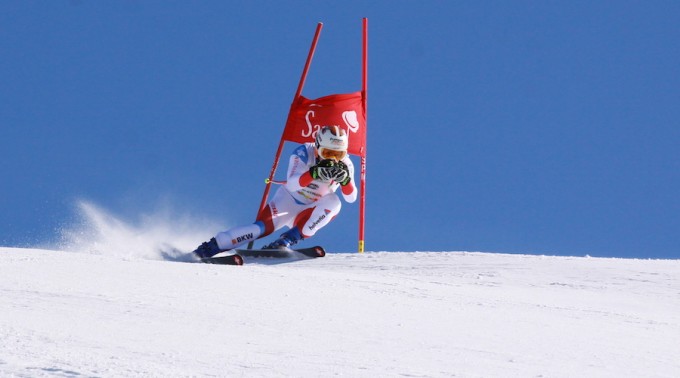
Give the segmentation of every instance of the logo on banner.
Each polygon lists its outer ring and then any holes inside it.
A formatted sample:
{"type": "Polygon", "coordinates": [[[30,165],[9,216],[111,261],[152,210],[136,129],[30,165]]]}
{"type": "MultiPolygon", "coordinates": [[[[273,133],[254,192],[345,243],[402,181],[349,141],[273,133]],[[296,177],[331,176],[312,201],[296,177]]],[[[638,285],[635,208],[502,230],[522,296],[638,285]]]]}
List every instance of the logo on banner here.
{"type": "MultiPolygon", "coordinates": [[[[315,138],[317,133],[321,128],[322,126],[318,124],[314,124],[312,120],[315,116],[315,110],[308,110],[305,116],[305,120],[307,127],[306,129],[303,129],[301,133],[304,138],[315,138]]],[[[349,110],[342,113],[342,118],[348,130],[353,133],[358,133],[360,126],[357,113],[353,110],[349,110]]],[[[338,125],[328,125],[331,126],[340,126],[338,125]]]]}
{"type": "Polygon", "coordinates": [[[356,111],[352,110],[348,111],[344,111],[342,114],[342,117],[349,130],[350,131],[354,133],[358,132],[360,126],[359,123],[356,111]]]}

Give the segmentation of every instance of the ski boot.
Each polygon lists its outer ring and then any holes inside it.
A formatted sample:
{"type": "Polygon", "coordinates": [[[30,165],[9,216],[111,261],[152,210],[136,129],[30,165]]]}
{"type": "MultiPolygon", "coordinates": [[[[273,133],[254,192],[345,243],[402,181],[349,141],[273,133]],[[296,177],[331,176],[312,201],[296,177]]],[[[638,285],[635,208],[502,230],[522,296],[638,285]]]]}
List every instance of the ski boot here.
{"type": "Polygon", "coordinates": [[[207,242],[202,243],[197,249],[193,251],[193,255],[194,254],[200,258],[198,259],[203,259],[210,258],[219,253],[223,251],[218,246],[215,238],[212,238],[207,242]]]}
{"type": "Polygon", "coordinates": [[[303,237],[297,227],[294,227],[280,235],[280,237],[271,243],[263,247],[262,249],[278,249],[289,250],[291,246],[296,244],[299,241],[303,239],[303,237]]]}

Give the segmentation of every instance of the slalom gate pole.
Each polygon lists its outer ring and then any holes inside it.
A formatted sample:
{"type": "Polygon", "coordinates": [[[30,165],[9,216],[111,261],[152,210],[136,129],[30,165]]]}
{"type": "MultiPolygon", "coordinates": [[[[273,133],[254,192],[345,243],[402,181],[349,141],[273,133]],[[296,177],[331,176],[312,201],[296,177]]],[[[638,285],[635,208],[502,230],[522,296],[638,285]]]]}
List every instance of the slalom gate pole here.
{"type": "MultiPolygon", "coordinates": [[[[358,252],[363,254],[365,245],[365,204],[366,182],[366,155],[367,143],[365,143],[364,150],[361,155],[360,192],[359,215],[359,235],[358,252]]],[[[363,18],[362,49],[362,99],[366,122],[364,126],[367,128],[367,85],[368,63],[368,22],[367,18],[363,18]]]]}
{"type": "MultiPolygon", "coordinates": [[[[321,30],[324,24],[320,22],[317,25],[304,68],[300,79],[299,84],[290,109],[288,117],[290,117],[291,113],[301,94],[306,78],[316,47],[321,30]]],[[[259,218],[266,206],[273,179],[277,169],[281,154],[285,141],[283,137],[285,134],[286,127],[288,123],[288,119],[281,136],[280,142],[276,152],[273,164],[268,177],[265,182],[266,182],[264,193],[258,210],[257,218],[259,218]]],[[[254,241],[248,243],[248,249],[253,249],[254,241]]]]}

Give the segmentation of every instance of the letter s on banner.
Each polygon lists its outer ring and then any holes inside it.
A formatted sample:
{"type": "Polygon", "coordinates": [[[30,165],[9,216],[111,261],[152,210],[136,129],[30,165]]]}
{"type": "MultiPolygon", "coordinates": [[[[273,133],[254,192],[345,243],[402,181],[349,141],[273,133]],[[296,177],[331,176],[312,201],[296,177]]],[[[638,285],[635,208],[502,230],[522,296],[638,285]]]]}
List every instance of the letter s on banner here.
{"type": "Polygon", "coordinates": [[[315,113],[313,110],[309,110],[305,116],[305,119],[307,127],[306,130],[304,127],[301,131],[302,138],[314,140],[316,137],[316,135],[321,128],[320,124],[313,124],[311,118],[315,117],[315,113]]]}
{"type": "Polygon", "coordinates": [[[310,110],[306,113],[305,117],[306,123],[308,127],[307,129],[307,133],[306,133],[304,128],[301,133],[301,134],[303,138],[308,138],[312,136],[312,132],[313,126],[310,120],[310,116],[313,117],[314,115],[314,111],[310,110]]]}

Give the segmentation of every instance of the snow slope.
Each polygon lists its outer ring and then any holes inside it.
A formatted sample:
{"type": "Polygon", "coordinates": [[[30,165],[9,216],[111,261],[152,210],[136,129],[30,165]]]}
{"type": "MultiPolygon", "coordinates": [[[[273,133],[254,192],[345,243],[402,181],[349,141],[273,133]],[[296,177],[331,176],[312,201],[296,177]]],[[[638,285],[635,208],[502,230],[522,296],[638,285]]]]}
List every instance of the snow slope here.
{"type": "Polygon", "coordinates": [[[486,377],[680,377],[680,261],[556,257],[453,252],[374,252],[362,254],[331,254],[320,260],[249,260],[241,267],[172,262],[136,257],[30,249],[0,248],[0,376],[120,377],[217,376],[330,376],[373,377],[377,376],[486,377]]]}

